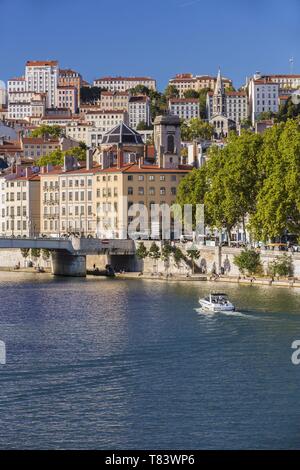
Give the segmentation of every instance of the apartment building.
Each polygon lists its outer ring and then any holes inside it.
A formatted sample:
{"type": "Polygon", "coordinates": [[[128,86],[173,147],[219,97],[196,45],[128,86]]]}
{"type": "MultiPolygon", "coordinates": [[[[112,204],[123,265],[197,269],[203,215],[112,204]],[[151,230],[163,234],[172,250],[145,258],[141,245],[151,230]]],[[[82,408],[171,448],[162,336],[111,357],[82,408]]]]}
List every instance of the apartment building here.
{"type": "Polygon", "coordinates": [[[4,107],[6,107],[7,103],[7,94],[6,87],[4,82],[0,80],[0,109],[4,107]]]}
{"type": "Polygon", "coordinates": [[[99,87],[108,91],[115,92],[113,91],[122,92],[132,89],[138,85],[142,85],[152,90],[156,90],[156,80],[152,78],[148,77],[114,77],[108,76],[106,77],[102,77],[94,80],[94,86],[99,87]]]}
{"type": "Polygon", "coordinates": [[[19,120],[26,119],[30,117],[40,117],[44,115],[46,107],[46,93],[38,93],[30,91],[15,91],[9,93],[8,112],[8,119],[15,119],[19,120]]]}
{"type": "MultiPolygon", "coordinates": [[[[5,236],[13,236],[30,237],[40,234],[40,177],[38,173],[35,173],[31,167],[26,167],[23,173],[23,169],[16,173],[5,178],[5,222],[2,215],[2,225],[1,229],[3,229],[3,221],[5,226],[5,236]]],[[[3,212],[3,203],[2,210],[3,212]]]]}
{"type": "MultiPolygon", "coordinates": [[[[173,78],[169,80],[169,85],[175,86],[179,92],[179,97],[184,99],[184,93],[188,90],[194,90],[198,92],[202,89],[207,88],[214,90],[216,85],[217,77],[206,75],[198,75],[194,76],[193,74],[186,73],[184,74],[178,74],[173,78]]],[[[223,83],[225,88],[232,87],[232,80],[222,76],[223,83]]]]}
{"type": "Polygon", "coordinates": [[[87,236],[96,234],[96,215],[93,211],[93,175],[95,170],[92,164],[91,154],[85,168],[79,168],[76,160],[71,157],[65,157],[65,163],[63,168],[44,169],[41,173],[41,188],[40,203],[42,208],[41,213],[41,230],[44,235],[60,235],[66,233],[77,233],[87,236]]]}
{"type": "Polygon", "coordinates": [[[71,85],[68,85],[64,86],[58,86],[57,91],[57,98],[58,108],[62,108],[69,109],[73,115],[74,114],[78,111],[78,94],[77,87],[71,85]]]}
{"type": "Polygon", "coordinates": [[[279,84],[268,80],[262,77],[257,73],[250,81],[248,86],[249,100],[249,111],[253,125],[258,118],[261,113],[271,111],[269,112],[277,113],[279,109],[279,84]]]}
{"type": "Polygon", "coordinates": [[[169,100],[169,110],[171,114],[176,115],[181,119],[188,120],[195,118],[200,118],[200,106],[199,99],[195,99],[189,98],[191,99],[179,98],[173,98],[169,100]]]}
{"type": "Polygon", "coordinates": [[[264,74],[260,77],[272,83],[278,84],[280,90],[291,89],[299,89],[300,87],[300,74],[280,74],[266,75],[264,74]]]}
{"type": "Polygon", "coordinates": [[[83,82],[81,74],[71,69],[59,69],[58,86],[61,87],[75,87],[77,91],[77,95],[78,103],[80,103],[80,89],[83,84],[83,82]]]}
{"type": "Polygon", "coordinates": [[[58,65],[58,61],[54,60],[52,61],[27,61],[25,68],[25,74],[26,88],[28,91],[32,91],[40,93],[46,93],[47,95],[46,104],[47,102],[47,107],[57,107],[57,92],[59,69],[58,65]]]}
{"type": "MultiPolygon", "coordinates": [[[[225,108],[226,116],[237,124],[241,123],[244,120],[248,119],[249,115],[249,111],[248,98],[246,92],[233,92],[225,91],[224,94],[225,108]]],[[[210,91],[207,95],[207,102],[206,106],[208,121],[213,117],[213,101],[214,93],[210,91]]]]}
{"type": "Polygon", "coordinates": [[[130,97],[128,109],[129,113],[129,124],[133,129],[137,129],[137,128],[140,123],[145,123],[148,127],[151,123],[150,102],[150,97],[142,95],[144,96],[134,96],[130,97]]]}
{"type": "Polygon", "coordinates": [[[103,135],[103,131],[95,126],[91,123],[85,122],[71,122],[65,127],[65,132],[66,136],[71,138],[79,142],[84,142],[88,147],[92,147],[94,148],[101,144],[102,139],[103,135]]]}
{"type": "Polygon", "coordinates": [[[103,110],[124,110],[128,111],[129,103],[129,98],[130,96],[128,92],[113,91],[105,91],[101,93],[100,104],[100,108],[103,110]]]}
{"type": "Polygon", "coordinates": [[[93,111],[87,111],[85,115],[86,121],[93,124],[97,128],[104,134],[111,129],[122,122],[124,122],[128,124],[129,120],[128,116],[128,112],[123,110],[104,110],[101,109],[93,111]]]}
{"type": "Polygon", "coordinates": [[[49,154],[57,149],[60,149],[60,143],[59,139],[45,139],[41,137],[37,138],[33,137],[21,137],[21,142],[23,149],[23,153],[24,157],[32,158],[32,159],[36,160],[43,156],[49,155],[49,154]]]}

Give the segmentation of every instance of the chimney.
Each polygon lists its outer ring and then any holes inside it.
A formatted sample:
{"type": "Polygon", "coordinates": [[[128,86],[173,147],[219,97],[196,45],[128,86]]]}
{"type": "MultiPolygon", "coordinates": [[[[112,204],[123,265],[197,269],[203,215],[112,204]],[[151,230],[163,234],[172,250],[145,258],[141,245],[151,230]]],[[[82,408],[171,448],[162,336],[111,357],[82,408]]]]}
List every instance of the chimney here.
{"type": "Polygon", "coordinates": [[[123,165],[123,151],[122,144],[120,144],[118,145],[117,154],[117,168],[120,169],[123,165]]]}
{"type": "Polygon", "coordinates": [[[21,165],[16,165],[16,176],[18,177],[22,176],[22,169],[21,165]]]}
{"type": "Polygon", "coordinates": [[[86,168],[87,170],[91,170],[93,167],[93,150],[91,149],[87,149],[86,152],[86,168]]]}
{"type": "Polygon", "coordinates": [[[73,156],[69,155],[65,155],[64,158],[63,172],[65,172],[73,170],[76,165],[76,160],[73,156]]]}
{"type": "Polygon", "coordinates": [[[32,167],[26,167],[25,172],[25,177],[27,178],[32,175],[32,167]]]}

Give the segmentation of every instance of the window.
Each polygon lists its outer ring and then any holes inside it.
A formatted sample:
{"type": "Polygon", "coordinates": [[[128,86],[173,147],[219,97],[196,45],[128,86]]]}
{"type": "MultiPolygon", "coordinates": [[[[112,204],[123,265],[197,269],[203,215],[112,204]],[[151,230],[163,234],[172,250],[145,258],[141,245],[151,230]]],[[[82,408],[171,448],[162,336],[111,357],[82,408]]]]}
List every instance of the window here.
{"type": "Polygon", "coordinates": [[[139,175],[138,178],[139,181],[144,181],[144,175],[139,175]]]}
{"type": "Polygon", "coordinates": [[[176,187],[172,187],[171,190],[171,195],[176,195],[176,187]]]}
{"type": "Polygon", "coordinates": [[[149,190],[149,195],[155,195],[155,188],[154,187],[150,187],[149,190]]]}
{"type": "Polygon", "coordinates": [[[149,175],[149,181],[154,181],[155,180],[155,176],[153,175],[149,175]]]}
{"type": "Polygon", "coordinates": [[[166,190],[165,187],[161,187],[160,190],[160,195],[165,195],[166,194],[166,190]]]}
{"type": "Polygon", "coordinates": [[[133,188],[132,187],[128,187],[128,195],[133,195],[133,188]]]}
{"type": "Polygon", "coordinates": [[[160,175],[160,181],[165,181],[165,175],[160,175]]]}
{"type": "Polygon", "coordinates": [[[133,175],[128,175],[128,181],[133,181],[133,175]]]}
{"type": "Polygon", "coordinates": [[[143,187],[139,187],[138,190],[138,194],[140,195],[144,195],[144,188],[143,187]]]}

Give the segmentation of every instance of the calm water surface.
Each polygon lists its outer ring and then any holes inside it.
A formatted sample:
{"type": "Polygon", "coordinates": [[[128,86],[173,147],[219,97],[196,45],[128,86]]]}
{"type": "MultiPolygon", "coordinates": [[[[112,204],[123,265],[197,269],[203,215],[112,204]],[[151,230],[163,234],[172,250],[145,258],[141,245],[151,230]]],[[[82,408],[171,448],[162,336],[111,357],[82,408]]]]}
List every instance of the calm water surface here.
{"type": "Polygon", "coordinates": [[[0,448],[115,449],[171,449],[300,448],[300,368],[291,364],[291,343],[300,337],[300,290],[296,290],[218,284],[218,288],[227,291],[238,308],[240,314],[204,314],[198,311],[198,297],[213,287],[206,283],[202,284],[90,279],[54,279],[45,275],[35,276],[27,274],[0,273],[1,302],[0,307],[0,338],[7,344],[7,364],[0,367],[0,448]]]}

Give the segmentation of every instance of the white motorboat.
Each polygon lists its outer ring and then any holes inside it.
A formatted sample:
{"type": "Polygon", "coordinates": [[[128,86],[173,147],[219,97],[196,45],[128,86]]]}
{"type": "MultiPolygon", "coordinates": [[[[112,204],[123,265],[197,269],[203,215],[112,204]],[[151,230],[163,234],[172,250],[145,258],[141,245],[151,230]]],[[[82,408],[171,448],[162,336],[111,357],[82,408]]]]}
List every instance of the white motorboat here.
{"type": "Polygon", "coordinates": [[[233,311],[235,310],[235,306],[229,301],[227,294],[221,293],[210,293],[207,297],[198,299],[201,306],[204,310],[206,310],[214,312],[220,312],[233,311]]]}

